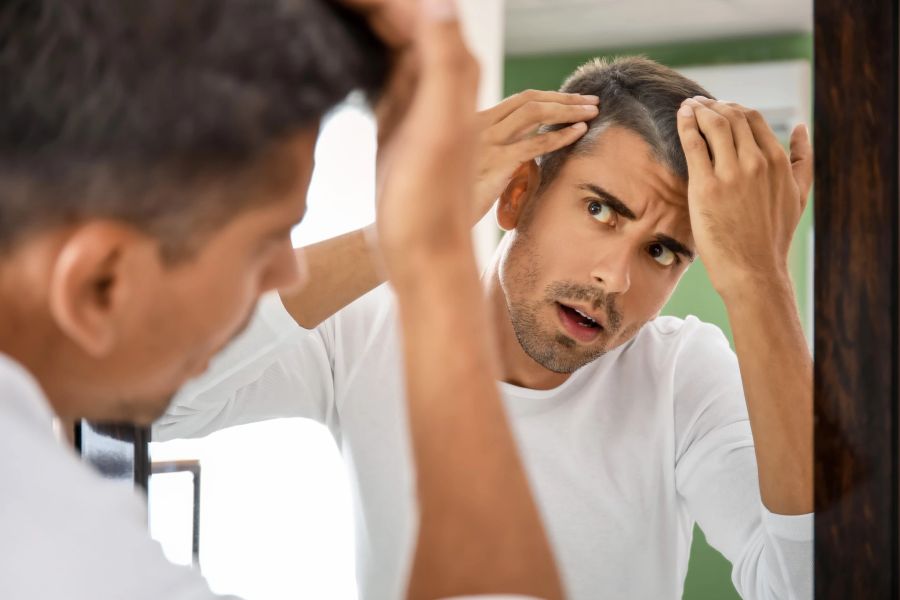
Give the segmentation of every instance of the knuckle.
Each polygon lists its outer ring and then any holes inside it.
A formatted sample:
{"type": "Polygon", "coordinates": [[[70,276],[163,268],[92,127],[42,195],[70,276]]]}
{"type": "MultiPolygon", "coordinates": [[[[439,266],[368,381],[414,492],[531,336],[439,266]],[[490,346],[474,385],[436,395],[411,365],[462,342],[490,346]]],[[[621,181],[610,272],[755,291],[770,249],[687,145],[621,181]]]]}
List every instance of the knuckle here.
{"type": "Polygon", "coordinates": [[[754,122],[762,121],[763,119],[762,115],[757,109],[753,109],[745,108],[743,112],[745,116],[749,121],[754,122]]]}
{"type": "Polygon", "coordinates": [[[765,158],[760,154],[754,154],[745,160],[745,168],[750,175],[761,175],[766,172],[768,168],[768,164],[765,158]]]}
{"type": "Polygon", "coordinates": [[[715,112],[710,118],[710,126],[715,129],[719,130],[723,130],[727,128],[730,128],[730,124],[727,118],[715,112]]]}
{"type": "Polygon", "coordinates": [[[740,179],[740,173],[733,170],[729,168],[730,169],[724,169],[719,172],[719,178],[724,186],[730,187],[737,183],[740,179]]]}
{"type": "Polygon", "coordinates": [[[703,139],[698,136],[692,136],[684,140],[684,147],[686,151],[693,152],[706,151],[706,144],[703,139]]]}
{"type": "Polygon", "coordinates": [[[541,120],[544,115],[544,104],[535,100],[527,102],[522,108],[522,111],[529,120],[537,121],[541,120]]]}

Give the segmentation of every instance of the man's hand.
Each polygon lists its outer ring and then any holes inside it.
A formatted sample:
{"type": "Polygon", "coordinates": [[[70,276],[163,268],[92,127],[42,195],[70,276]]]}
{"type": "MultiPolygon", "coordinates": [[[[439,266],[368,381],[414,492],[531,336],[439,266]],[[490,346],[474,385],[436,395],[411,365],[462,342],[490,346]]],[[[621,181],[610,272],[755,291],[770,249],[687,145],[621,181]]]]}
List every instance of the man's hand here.
{"type": "Polygon", "coordinates": [[[796,127],[792,133],[790,159],[760,113],[732,103],[723,103],[699,97],[686,100],[678,114],[678,126],[689,169],[688,201],[693,233],[699,253],[708,269],[713,285],[720,294],[741,293],[742,289],[773,278],[787,279],[787,257],[792,237],[806,204],[812,180],[812,150],[805,125],[796,127]]]}
{"type": "Polygon", "coordinates": [[[813,511],[812,360],[803,335],[786,261],[792,237],[805,205],[812,181],[812,152],[806,128],[801,126],[792,131],[790,159],[759,113],[732,104],[703,99],[687,100],[678,113],[678,127],[689,170],[688,201],[694,238],[715,287],[724,300],[734,337],[757,460],[761,500],[771,512],[788,515],[805,514],[813,511]]]}
{"type": "Polygon", "coordinates": [[[529,90],[511,96],[492,108],[479,112],[477,116],[477,127],[479,131],[474,199],[473,223],[477,223],[490,208],[496,199],[504,190],[513,174],[521,164],[576,142],[588,129],[586,122],[598,116],[599,97],[557,92],[529,90]],[[541,133],[537,130],[543,125],[554,125],[572,123],[569,127],[541,133]]]}

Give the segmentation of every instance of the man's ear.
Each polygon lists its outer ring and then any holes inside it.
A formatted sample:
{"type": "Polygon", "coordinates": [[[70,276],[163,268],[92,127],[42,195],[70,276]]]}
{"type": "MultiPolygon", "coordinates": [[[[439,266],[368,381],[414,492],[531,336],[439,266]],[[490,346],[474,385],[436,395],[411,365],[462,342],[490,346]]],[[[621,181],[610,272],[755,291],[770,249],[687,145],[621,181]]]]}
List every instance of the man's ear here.
{"type": "Polygon", "coordinates": [[[52,270],[49,293],[49,308],[56,325],[76,344],[91,356],[98,358],[109,355],[115,348],[129,303],[138,291],[135,287],[150,254],[155,252],[155,246],[149,243],[149,238],[129,226],[111,221],[93,221],[78,226],[63,244],[52,270]]]}
{"type": "Polygon", "coordinates": [[[518,224],[524,208],[528,202],[535,194],[540,184],[540,172],[535,160],[530,160],[523,163],[517,168],[505,190],[500,196],[496,211],[496,217],[499,227],[507,231],[515,229],[518,224]]]}

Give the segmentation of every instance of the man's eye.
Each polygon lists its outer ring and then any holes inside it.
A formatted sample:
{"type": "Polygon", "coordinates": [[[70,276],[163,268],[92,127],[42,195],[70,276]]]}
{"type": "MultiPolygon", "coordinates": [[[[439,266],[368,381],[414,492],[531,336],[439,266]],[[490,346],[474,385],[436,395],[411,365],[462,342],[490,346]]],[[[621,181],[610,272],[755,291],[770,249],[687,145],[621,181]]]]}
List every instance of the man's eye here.
{"type": "Polygon", "coordinates": [[[649,252],[652,258],[660,264],[664,266],[671,266],[677,259],[677,258],[674,252],[662,244],[657,243],[651,245],[649,248],[649,252]]]}
{"type": "Polygon", "coordinates": [[[615,220],[615,212],[607,205],[598,201],[591,201],[588,205],[588,212],[595,220],[608,225],[614,224],[615,220]]]}

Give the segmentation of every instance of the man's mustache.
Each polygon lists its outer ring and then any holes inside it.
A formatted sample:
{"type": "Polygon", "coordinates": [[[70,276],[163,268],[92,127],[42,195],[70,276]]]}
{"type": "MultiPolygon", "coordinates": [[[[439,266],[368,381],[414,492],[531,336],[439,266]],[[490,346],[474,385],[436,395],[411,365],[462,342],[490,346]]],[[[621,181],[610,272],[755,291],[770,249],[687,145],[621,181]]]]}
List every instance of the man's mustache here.
{"type": "Polygon", "coordinates": [[[554,282],[546,287],[546,297],[551,301],[555,302],[561,299],[588,303],[593,310],[603,310],[606,315],[606,328],[612,332],[618,331],[622,321],[622,315],[615,305],[615,295],[607,293],[602,289],[571,282],[554,282]]]}

